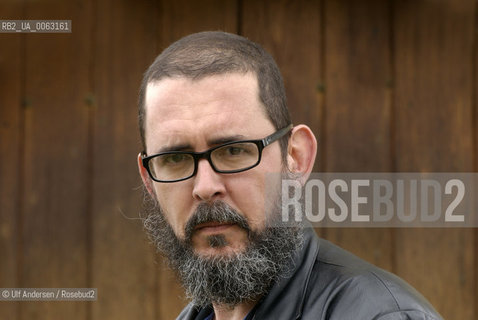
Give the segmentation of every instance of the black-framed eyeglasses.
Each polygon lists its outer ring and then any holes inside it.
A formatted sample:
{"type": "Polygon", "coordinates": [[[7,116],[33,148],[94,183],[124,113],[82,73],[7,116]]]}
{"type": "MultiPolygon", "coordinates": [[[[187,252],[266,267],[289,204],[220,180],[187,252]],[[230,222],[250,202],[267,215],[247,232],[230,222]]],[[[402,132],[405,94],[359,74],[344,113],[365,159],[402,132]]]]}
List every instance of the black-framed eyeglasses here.
{"type": "Polygon", "coordinates": [[[154,181],[166,183],[182,181],[191,178],[197,173],[198,163],[200,159],[207,159],[209,163],[215,172],[228,174],[242,172],[250,169],[256,166],[260,163],[263,149],[284,136],[294,127],[291,124],[262,139],[256,140],[246,140],[229,142],[212,148],[203,152],[169,151],[147,156],[144,151],[141,154],[143,166],[146,168],[150,176],[154,181]]]}

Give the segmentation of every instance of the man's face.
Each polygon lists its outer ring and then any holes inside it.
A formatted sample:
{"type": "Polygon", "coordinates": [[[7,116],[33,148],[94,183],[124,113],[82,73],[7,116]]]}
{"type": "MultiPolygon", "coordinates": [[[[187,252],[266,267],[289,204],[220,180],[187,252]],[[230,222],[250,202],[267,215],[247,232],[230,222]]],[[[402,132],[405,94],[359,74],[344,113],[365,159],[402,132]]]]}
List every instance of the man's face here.
{"type": "MultiPolygon", "coordinates": [[[[265,138],[276,130],[267,118],[259,99],[257,79],[253,74],[233,73],[207,77],[200,80],[193,80],[185,78],[167,78],[148,85],[146,97],[146,121],[145,125],[147,154],[151,155],[166,150],[176,150],[201,152],[220,144],[231,141],[265,138]]],[[[174,233],[181,239],[185,240],[185,226],[199,204],[221,200],[234,209],[244,217],[252,230],[259,231],[264,228],[265,212],[269,212],[271,204],[265,201],[265,176],[267,172],[278,173],[282,171],[282,166],[279,143],[274,143],[263,150],[261,163],[256,167],[244,172],[232,174],[215,173],[206,159],[199,160],[197,175],[187,180],[171,183],[160,183],[152,182],[151,189],[174,233]]],[[[200,224],[194,228],[191,239],[192,247],[197,254],[210,256],[243,251],[247,245],[248,237],[247,231],[236,224],[223,224],[208,223],[200,224]],[[220,235],[226,245],[211,245],[211,239],[220,235]]]]}

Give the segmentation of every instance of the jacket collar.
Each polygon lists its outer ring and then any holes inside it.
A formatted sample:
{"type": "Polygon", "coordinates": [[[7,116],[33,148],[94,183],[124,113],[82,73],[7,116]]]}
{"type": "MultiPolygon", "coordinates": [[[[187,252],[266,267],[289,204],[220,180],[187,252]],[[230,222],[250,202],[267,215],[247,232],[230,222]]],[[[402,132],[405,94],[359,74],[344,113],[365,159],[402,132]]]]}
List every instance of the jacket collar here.
{"type": "Polygon", "coordinates": [[[254,319],[265,319],[270,317],[272,312],[276,317],[274,318],[289,319],[300,319],[303,309],[310,277],[313,268],[319,252],[319,240],[312,226],[306,225],[304,229],[304,243],[302,249],[298,252],[294,261],[294,266],[291,272],[274,285],[268,295],[262,301],[258,307],[254,319]]]}

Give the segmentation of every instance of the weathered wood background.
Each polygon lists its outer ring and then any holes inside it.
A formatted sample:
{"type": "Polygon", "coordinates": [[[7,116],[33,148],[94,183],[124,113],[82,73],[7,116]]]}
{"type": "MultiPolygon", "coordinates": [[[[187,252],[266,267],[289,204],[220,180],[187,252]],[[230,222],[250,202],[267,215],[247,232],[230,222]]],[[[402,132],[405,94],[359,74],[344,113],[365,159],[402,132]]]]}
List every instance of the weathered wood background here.
{"type": "MultiPolygon", "coordinates": [[[[294,123],[306,123],[315,131],[319,142],[317,171],[425,171],[462,172],[478,171],[477,143],[478,55],[478,2],[474,0],[349,0],[285,1],[227,0],[188,1],[46,0],[1,0],[0,19],[72,19],[72,34],[0,34],[0,287],[98,287],[98,302],[30,302],[0,303],[0,319],[83,319],[87,320],[128,319],[173,319],[185,302],[171,272],[167,271],[147,240],[137,219],[142,197],[135,157],[140,150],[136,116],[137,92],[142,74],[158,53],[174,40],[193,32],[219,29],[244,35],[264,45],[275,57],[283,73],[294,123]]],[[[318,233],[364,258],[403,277],[423,293],[447,319],[478,320],[478,231],[470,229],[322,229],[318,233]]]]}

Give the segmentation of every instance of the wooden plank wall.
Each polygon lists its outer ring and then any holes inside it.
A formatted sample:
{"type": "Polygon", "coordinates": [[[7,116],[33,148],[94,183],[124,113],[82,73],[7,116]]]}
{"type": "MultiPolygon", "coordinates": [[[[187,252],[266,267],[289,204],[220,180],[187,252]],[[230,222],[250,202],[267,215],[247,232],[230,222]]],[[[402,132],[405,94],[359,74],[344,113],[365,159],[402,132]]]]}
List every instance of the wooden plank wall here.
{"type": "MultiPolygon", "coordinates": [[[[23,164],[21,160],[23,151],[23,139],[22,80],[23,40],[16,35],[0,34],[0,133],[0,261],[0,287],[19,287],[19,273],[17,267],[20,263],[21,242],[18,236],[21,222],[19,218],[22,210],[20,198],[22,185],[21,181],[23,174],[23,164]]],[[[18,303],[9,303],[0,306],[0,319],[18,319],[18,303]]],[[[0,2],[0,11],[7,16],[22,17],[22,6],[18,4],[14,5],[6,5],[0,2]]]]}
{"type": "MultiPolygon", "coordinates": [[[[473,133],[475,125],[472,121],[473,73],[472,54],[475,1],[454,0],[445,3],[405,1],[394,6],[394,49],[396,70],[394,95],[395,115],[395,125],[396,171],[464,172],[473,171],[473,133]]],[[[408,263],[396,263],[396,271],[414,285],[425,289],[430,300],[440,302],[439,307],[444,315],[458,319],[476,319],[476,299],[474,295],[476,268],[473,264],[477,249],[473,243],[473,230],[446,229],[442,230],[398,229],[396,233],[396,256],[408,263]],[[446,282],[439,281],[446,275],[446,282]]]]}
{"type": "Polygon", "coordinates": [[[137,219],[141,201],[139,189],[140,184],[135,166],[135,159],[139,149],[137,136],[130,133],[137,131],[136,119],[137,115],[136,102],[139,82],[146,65],[154,59],[157,18],[157,5],[152,1],[140,1],[136,2],[107,0],[94,2],[93,14],[95,18],[92,34],[91,86],[88,95],[91,100],[90,130],[91,142],[91,185],[92,189],[91,202],[91,271],[90,285],[98,289],[98,303],[91,303],[91,319],[157,319],[155,308],[157,287],[155,281],[158,276],[151,248],[144,245],[145,239],[140,224],[137,219]]]}
{"type": "MultiPolygon", "coordinates": [[[[265,1],[243,0],[172,1],[164,0],[116,1],[13,0],[0,3],[1,19],[73,19],[73,34],[0,34],[0,287],[98,287],[98,302],[52,302],[0,303],[0,319],[174,319],[185,302],[172,272],[167,270],[148,242],[138,219],[142,196],[135,158],[140,149],[136,121],[136,98],[142,74],[158,53],[173,41],[189,33],[206,30],[224,30],[244,35],[262,44],[276,59],[283,73],[294,123],[307,123],[316,134],[320,143],[315,171],[344,172],[430,171],[465,172],[478,171],[478,2],[474,0],[369,0],[265,1]]],[[[478,231],[473,229],[408,230],[404,229],[318,229],[318,233],[364,258],[403,277],[423,293],[447,319],[473,320],[478,318],[478,231]]]]}

